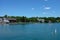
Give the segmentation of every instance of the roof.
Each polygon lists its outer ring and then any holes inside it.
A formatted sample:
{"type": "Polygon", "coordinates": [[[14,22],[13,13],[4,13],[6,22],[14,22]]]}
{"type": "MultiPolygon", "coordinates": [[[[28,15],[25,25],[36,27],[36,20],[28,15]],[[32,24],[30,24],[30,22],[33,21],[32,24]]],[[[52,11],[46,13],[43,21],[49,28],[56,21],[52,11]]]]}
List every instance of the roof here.
{"type": "Polygon", "coordinates": [[[9,20],[17,20],[14,18],[6,18],[9,20]]]}
{"type": "Polygon", "coordinates": [[[8,18],[0,17],[0,19],[11,20],[16,20],[16,18],[8,18]]]}

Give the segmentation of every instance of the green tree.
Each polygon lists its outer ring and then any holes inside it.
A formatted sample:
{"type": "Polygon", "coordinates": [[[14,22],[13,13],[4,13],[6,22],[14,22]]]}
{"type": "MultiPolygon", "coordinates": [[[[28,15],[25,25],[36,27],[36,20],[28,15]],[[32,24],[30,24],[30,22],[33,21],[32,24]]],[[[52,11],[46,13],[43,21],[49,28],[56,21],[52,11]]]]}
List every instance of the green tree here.
{"type": "Polygon", "coordinates": [[[4,15],[5,18],[9,17],[7,16],[9,15],[4,15]]]}

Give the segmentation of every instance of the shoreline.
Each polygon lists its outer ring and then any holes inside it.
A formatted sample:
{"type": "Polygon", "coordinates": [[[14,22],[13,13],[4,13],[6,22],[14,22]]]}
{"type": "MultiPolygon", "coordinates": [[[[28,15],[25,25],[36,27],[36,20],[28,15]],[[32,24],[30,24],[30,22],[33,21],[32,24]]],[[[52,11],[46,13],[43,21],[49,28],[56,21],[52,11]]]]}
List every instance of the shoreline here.
{"type": "MultiPolygon", "coordinates": [[[[41,22],[16,22],[14,23],[0,23],[1,24],[26,24],[29,23],[27,24],[31,23],[36,24],[41,22]]],[[[60,23],[60,22],[54,22],[56,23],[60,23]]],[[[52,21],[51,23],[53,23],[52,21]]],[[[44,21],[44,23],[45,23],[45,22],[44,21]]]]}

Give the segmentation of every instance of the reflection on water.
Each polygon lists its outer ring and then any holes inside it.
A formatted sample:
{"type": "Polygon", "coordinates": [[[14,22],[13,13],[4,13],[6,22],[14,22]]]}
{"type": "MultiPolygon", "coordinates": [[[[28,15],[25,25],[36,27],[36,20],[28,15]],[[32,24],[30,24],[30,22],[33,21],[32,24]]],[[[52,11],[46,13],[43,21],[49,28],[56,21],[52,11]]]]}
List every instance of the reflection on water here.
{"type": "Polygon", "coordinates": [[[38,23],[36,24],[33,23],[29,24],[3,24],[1,25],[0,23],[0,40],[2,36],[2,38],[4,40],[3,38],[5,38],[7,40],[7,39],[10,40],[15,40],[13,39],[17,40],[19,39],[20,40],[59,40],[60,38],[59,39],[60,35],[60,26],[59,28],[60,24],[54,23],[49,23],[51,24],[47,23],[38,23]]]}
{"type": "Polygon", "coordinates": [[[9,24],[3,24],[1,25],[0,26],[0,32],[10,32],[9,24]]]}
{"type": "Polygon", "coordinates": [[[55,28],[55,33],[56,35],[57,31],[55,28]]]}
{"type": "Polygon", "coordinates": [[[55,36],[57,34],[57,30],[55,28],[54,32],[52,29],[52,36],[55,36]]]}

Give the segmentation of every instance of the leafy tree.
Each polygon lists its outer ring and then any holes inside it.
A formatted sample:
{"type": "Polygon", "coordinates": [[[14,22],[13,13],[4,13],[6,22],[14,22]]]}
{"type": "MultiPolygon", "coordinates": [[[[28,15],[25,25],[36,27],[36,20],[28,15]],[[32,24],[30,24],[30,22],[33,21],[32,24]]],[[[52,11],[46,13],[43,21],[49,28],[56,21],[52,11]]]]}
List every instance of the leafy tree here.
{"type": "Polygon", "coordinates": [[[6,18],[9,16],[5,15],[3,16],[6,18]]]}

